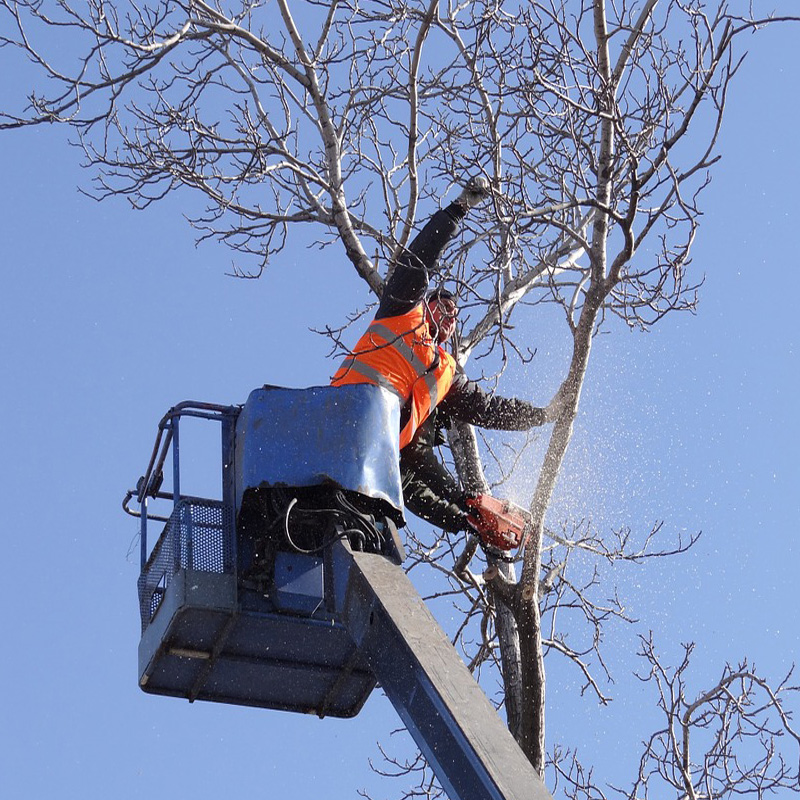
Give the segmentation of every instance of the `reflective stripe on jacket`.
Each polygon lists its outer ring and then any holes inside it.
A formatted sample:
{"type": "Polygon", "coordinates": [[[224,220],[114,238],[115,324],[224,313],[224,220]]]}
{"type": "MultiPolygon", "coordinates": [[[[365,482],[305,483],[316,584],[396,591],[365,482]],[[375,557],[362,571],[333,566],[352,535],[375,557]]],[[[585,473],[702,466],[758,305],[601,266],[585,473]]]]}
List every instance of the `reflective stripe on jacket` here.
{"type": "Polygon", "coordinates": [[[422,304],[418,304],[410,311],[401,315],[374,320],[356,345],[351,356],[344,360],[331,381],[332,385],[363,383],[376,384],[393,392],[399,399],[402,407],[411,399],[409,420],[400,432],[400,449],[410,442],[418,428],[447,393],[451,386],[456,372],[456,363],[452,356],[436,344],[430,336],[422,304]]]}

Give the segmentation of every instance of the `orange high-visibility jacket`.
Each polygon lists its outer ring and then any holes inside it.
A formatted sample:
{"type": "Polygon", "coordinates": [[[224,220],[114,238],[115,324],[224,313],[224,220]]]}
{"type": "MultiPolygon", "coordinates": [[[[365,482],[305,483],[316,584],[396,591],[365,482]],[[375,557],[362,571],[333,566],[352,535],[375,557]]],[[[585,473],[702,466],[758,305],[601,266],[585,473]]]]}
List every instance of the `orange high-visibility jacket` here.
{"type": "Polygon", "coordinates": [[[410,417],[400,432],[400,448],[405,447],[412,439],[416,431],[450,389],[456,372],[456,363],[453,357],[435,342],[430,335],[422,304],[418,304],[407,313],[392,317],[383,317],[373,321],[356,345],[351,355],[344,360],[331,381],[334,386],[362,383],[371,383],[392,391],[399,399],[402,407],[410,400],[410,417]]]}

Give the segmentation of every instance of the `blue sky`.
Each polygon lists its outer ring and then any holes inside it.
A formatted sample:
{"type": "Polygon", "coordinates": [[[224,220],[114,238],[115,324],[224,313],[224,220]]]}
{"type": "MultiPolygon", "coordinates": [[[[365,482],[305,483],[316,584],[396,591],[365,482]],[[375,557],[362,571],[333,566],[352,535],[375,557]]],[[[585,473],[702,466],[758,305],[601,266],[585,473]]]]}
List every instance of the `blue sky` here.
{"type": "MultiPolygon", "coordinates": [[[[138,798],[167,792],[209,799],[234,791],[300,798],[318,796],[321,782],[330,798],[354,797],[357,788],[380,786],[366,762],[400,721],[377,691],[357,720],[341,721],[150,697],[136,688],[137,602],[136,522],[122,513],[119,502],[146,465],[158,421],[167,408],[185,398],[237,404],[262,382],[300,387],[328,381],[327,343],[308,330],[340,317],[360,288],[341,252],[288,249],[260,282],[226,278],[231,255],[214,245],[195,248],[177,196],[143,213],[133,213],[124,201],[97,204],[75,191],[88,180],[62,130],[51,127],[2,135],[2,303],[4,456],[0,474],[6,568],[1,590],[4,640],[0,793],[3,797],[138,798]]],[[[554,501],[552,519],[588,513],[601,526],[629,524],[640,530],[659,518],[672,530],[704,531],[698,547],[680,561],[623,574],[631,610],[657,631],[665,653],[677,658],[679,642],[697,640],[696,689],[716,679],[725,661],[750,656],[768,678],[778,678],[797,657],[800,634],[796,613],[798,477],[796,256],[798,160],[796,94],[800,73],[796,27],[757,36],[730,102],[720,146],[724,156],[703,203],[706,212],[694,252],[695,266],[707,276],[697,315],[668,318],[650,335],[615,331],[597,340],[572,449],[554,501]]],[[[653,715],[645,691],[619,677],[611,710],[601,712],[574,699],[577,676],[554,665],[550,685],[550,741],[576,742],[601,772],[646,733],[636,725],[653,715]]],[[[567,357],[563,330],[543,325],[533,366],[510,373],[505,389],[544,403],[556,387],[567,357]]],[[[622,631],[610,634],[611,659],[623,666],[630,661],[631,638],[622,631]]],[[[17,96],[14,75],[1,71],[0,98],[17,96]]]]}

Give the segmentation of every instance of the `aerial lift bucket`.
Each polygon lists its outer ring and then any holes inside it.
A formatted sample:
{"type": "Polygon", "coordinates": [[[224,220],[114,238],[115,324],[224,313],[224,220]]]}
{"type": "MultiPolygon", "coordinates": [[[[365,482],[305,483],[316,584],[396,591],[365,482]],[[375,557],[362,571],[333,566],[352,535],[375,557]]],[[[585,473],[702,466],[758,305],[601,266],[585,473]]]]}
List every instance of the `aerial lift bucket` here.
{"type": "Polygon", "coordinates": [[[377,682],[333,610],[329,597],[333,579],[321,552],[298,552],[283,534],[287,521],[296,538],[315,547],[337,532],[324,515],[313,514],[315,506],[354,502],[382,533],[381,550],[397,564],[404,558],[396,527],[403,519],[396,436],[375,433],[399,429],[397,401],[382,389],[365,385],[339,388],[315,387],[300,390],[268,387],[254,391],[242,408],[185,402],[165,415],[148,471],[125,501],[140,497],[143,550],[139,587],[142,634],[139,650],[140,688],[149,693],[343,717],[356,715],[377,682]],[[222,423],[222,500],[185,496],[180,489],[180,420],[198,416],[222,423]],[[171,514],[154,518],[166,523],[152,551],[147,546],[148,500],[172,500],[171,514]],[[160,491],[168,452],[173,455],[173,493],[160,491]],[[264,548],[263,530],[271,524],[269,547],[264,548]]]}

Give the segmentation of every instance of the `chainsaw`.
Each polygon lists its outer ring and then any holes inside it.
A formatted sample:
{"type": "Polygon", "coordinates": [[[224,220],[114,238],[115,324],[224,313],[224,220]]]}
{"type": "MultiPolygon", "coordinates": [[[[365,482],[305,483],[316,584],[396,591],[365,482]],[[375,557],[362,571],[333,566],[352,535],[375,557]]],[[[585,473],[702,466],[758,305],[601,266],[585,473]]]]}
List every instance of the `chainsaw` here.
{"type": "Polygon", "coordinates": [[[524,545],[530,533],[531,519],[530,513],[510,501],[497,499],[486,493],[466,497],[466,503],[471,510],[468,520],[475,529],[484,545],[502,551],[509,551],[524,545]]]}

